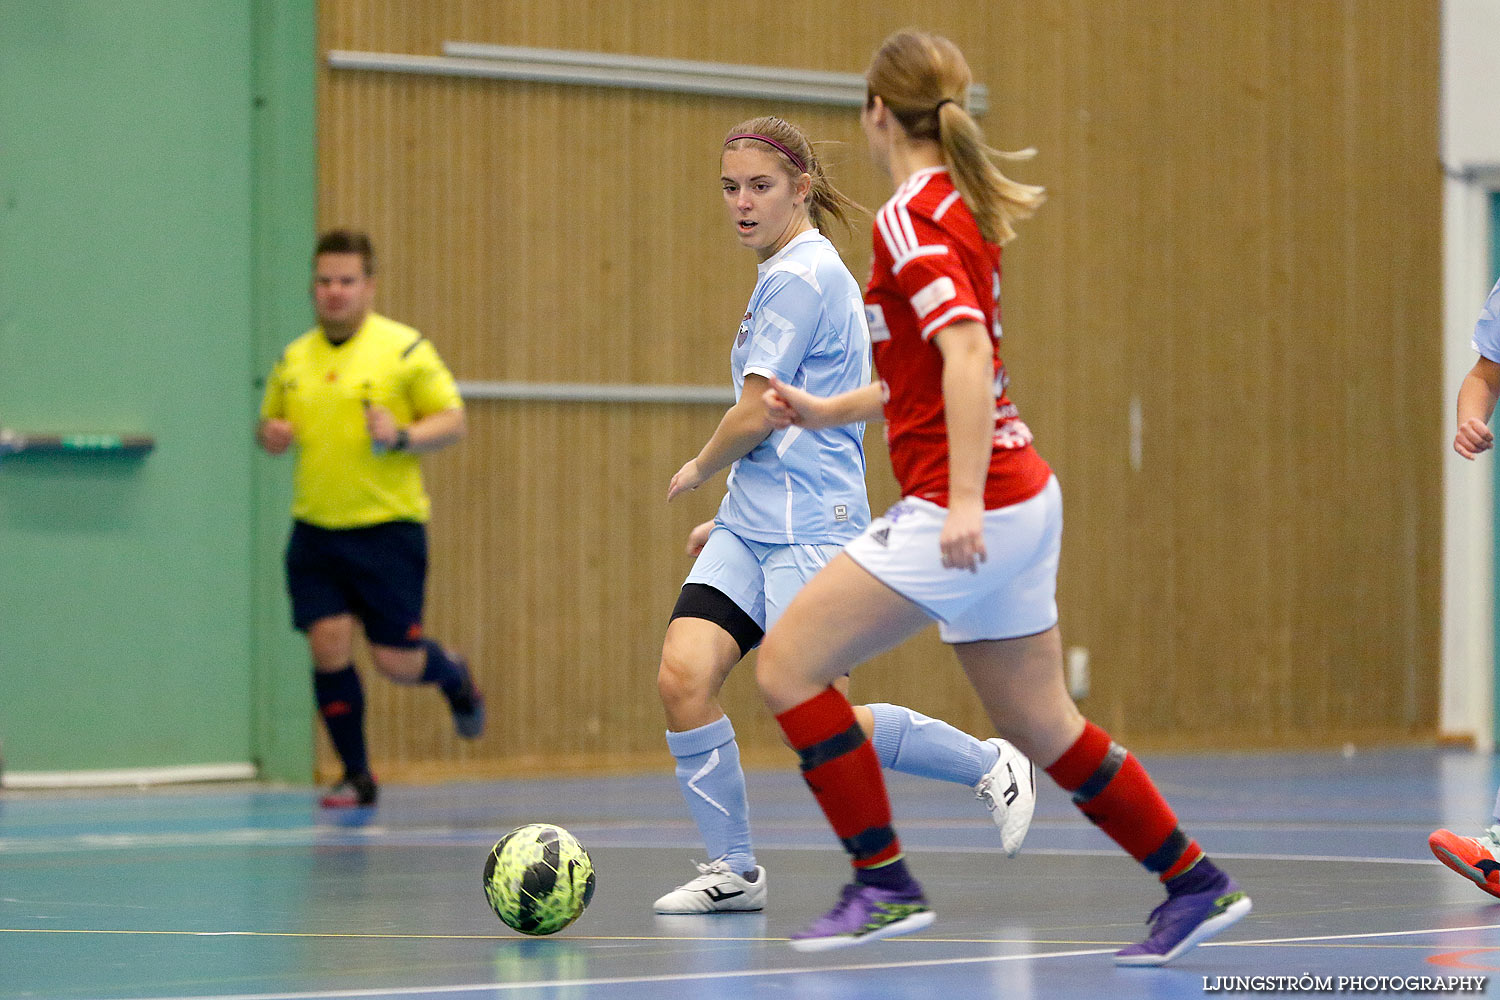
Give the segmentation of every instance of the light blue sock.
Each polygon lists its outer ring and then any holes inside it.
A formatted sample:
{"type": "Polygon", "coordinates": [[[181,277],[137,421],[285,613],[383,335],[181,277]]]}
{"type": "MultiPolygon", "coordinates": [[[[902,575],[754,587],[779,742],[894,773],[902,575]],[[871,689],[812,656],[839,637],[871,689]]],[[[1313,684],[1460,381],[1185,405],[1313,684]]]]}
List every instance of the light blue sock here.
{"type": "Polygon", "coordinates": [[[882,766],[899,772],[974,786],[999,759],[999,750],[992,744],[978,739],[940,720],[933,719],[907,708],[883,703],[866,705],[874,717],[873,744],[882,766]]]}
{"type": "Polygon", "coordinates": [[[725,715],[712,723],[692,730],[666,733],[667,744],[676,761],[676,775],[684,797],[704,843],[709,861],[724,857],[733,872],[743,873],[755,870],[756,860],[752,850],[746,785],[733,726],[725,715]]]}

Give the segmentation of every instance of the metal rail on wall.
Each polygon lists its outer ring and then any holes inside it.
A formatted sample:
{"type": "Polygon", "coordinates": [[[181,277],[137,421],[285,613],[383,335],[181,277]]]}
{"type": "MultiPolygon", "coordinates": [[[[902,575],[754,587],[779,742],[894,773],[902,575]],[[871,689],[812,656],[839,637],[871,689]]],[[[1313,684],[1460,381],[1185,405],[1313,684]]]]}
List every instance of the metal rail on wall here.
{"type": "Polygon", "coordinates": [[[548,402],[607,403],[720,404],[734,404],[734,391],[728,386],[606,384],[575,383],[536,383],[493,381],[459,381],[457,386],[464,400],[515,400],[548,402]]]}
{"type": "MultiPolygon", "coordinates": [[[[328,65],[335,69],[484,78],[649,90],[709,96],[756,98],[856,108],[864,105],[865,81],[860,74],[673,59],[633,55],[445,41],[442,56],[331,50],[327,54],[328,65]]],[[[733,404],[733,390],[721,386],[495,382],[461,381],[458,386],[464,399],[570,402],[698,404],[733,404]]],[[[969,110],[977,115],[987,111],[988,88],[977,84],[970,87],[969,110]]]]}
{"type": "MultiPolygon", "coordinates": [[[[474,77],[649,90],[710,96],[754,98],[860,108],[865,100],[865,79],[859,74],[661,58],[630,55],[445,41],[442,56],[331,50],[326,55],[331,68],[437,75],[474,77]]],[[[969,111],[977,116],[988,111],[987,87],[977,84],[970,87],[969,111]]]]}

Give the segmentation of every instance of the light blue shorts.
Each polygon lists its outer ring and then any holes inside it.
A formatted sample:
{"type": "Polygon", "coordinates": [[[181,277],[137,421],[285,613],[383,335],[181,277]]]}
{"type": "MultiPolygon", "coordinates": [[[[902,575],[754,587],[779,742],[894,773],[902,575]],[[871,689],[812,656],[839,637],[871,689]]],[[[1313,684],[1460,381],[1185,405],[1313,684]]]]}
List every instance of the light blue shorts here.
{"type": "Polygon", "coordinates": [[[765,631],[770,629],[809,579],[843,549],[840,544],[772,544],[746,540],[717,523],[685,582],[702,584],[715,588],[727,596],[765,631]]]}

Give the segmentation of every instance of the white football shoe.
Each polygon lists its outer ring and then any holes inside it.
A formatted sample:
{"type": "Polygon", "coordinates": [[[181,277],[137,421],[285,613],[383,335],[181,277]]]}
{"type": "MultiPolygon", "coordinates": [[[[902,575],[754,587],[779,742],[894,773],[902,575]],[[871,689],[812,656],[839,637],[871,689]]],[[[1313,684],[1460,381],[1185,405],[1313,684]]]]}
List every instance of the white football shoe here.
{"type": "Polygon", "coordinates": [[[654,904],[654,911],[659,914],[684,914],[758,911],[764,909],[767,893],[765,868],[756,866],[754,881],[746,879],[741,873],[733,872],[721,857],[706,864],[697,864],[699,876],[656,900],[654,904]]]}
{"type": "Polygon", "coordinates": [[[1031,761],[1006,740],[993,738],[986,741],[998,747],[999,755],[997,762],[980,780],[975,787],[976,796],[986,804],[992,819],[1001,832],[1002,846],[1007,856],[1014,857],[1019,851],[1030,826],[1036,802],[1035,768],[1031,761]]]}

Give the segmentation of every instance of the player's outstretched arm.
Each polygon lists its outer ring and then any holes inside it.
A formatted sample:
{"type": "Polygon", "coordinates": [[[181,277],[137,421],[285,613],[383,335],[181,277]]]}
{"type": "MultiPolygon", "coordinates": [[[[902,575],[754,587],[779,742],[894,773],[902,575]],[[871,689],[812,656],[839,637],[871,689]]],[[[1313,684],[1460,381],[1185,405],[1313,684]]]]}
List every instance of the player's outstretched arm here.
{"type": "Polygon", "coordinates": [[[795,425],[812,431],[851,423],[878,420],[883,414],[884,390],[880,381],[831,397],[820,397],[789,385],[772,376],[764,396],[765,407],[772,426],[779,430],[795,425]]]}
{"type": "Polygon", "coordinates": [[[717,472],[746,455],[769,436],[774,428],[768,418],[763,398],[766,388],[766,377],[758,374],[746,374],[739,400],[724,415],[714,433],[698,455],[683,465],[670,481],[667,497],[669,502],[682,493],[696,489],[717,472]]]}
{"type": "Polygon", "coordinates": [[[1457,430],[1453,445],[1455,451],[1466,459],[1472,460],[1479,454],[1493,447],[1494,436],[1487,424],[1500,397],[1500,363],[1481,356],[1461,383],[1457,405],[1457,430]]]}

